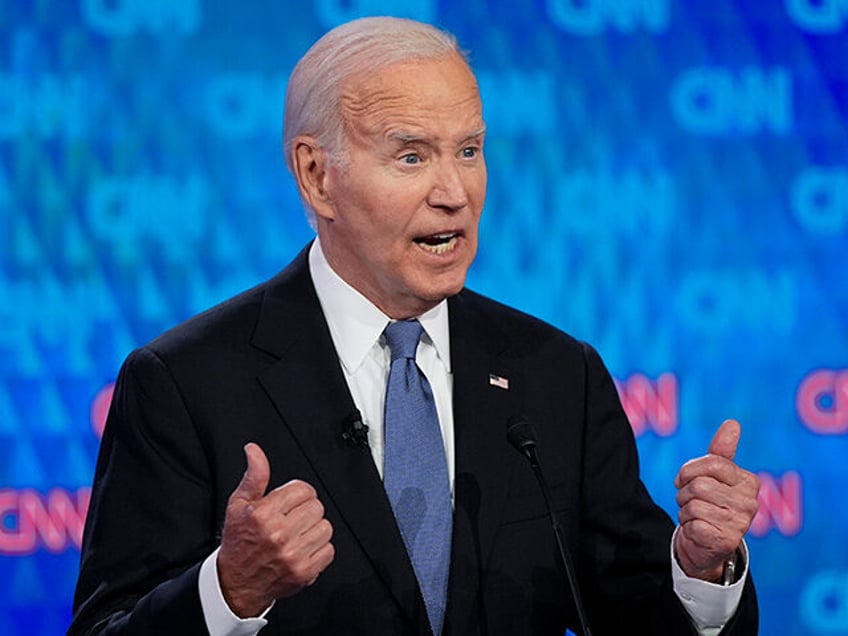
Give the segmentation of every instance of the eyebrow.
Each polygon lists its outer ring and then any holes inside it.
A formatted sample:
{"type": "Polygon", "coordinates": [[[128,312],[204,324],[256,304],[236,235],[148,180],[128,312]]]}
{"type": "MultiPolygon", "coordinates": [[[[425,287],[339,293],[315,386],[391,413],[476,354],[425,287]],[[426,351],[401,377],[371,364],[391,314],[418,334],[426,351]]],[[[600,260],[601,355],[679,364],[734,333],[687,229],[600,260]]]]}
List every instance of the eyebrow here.
{"type": "MultiPolygon", "coordinates": [[[[394,129],[387,132],[386,137],[388,141],[393,141],[398,142],[402,145],[409,145],[417,143],[429,143],[431,138],[401,130],[394,129]]],[[[482,125],[477,129],[464,137],[462,142],[484,135],[486,131],[486,126],[482,125]]]]}
{"type": "Polygon", "coordinates": [[[463,141],[466,141],[474,138],[483,136],[486,132],[486,125],[484,124],[467,136],[465,137],[463,141]]]}
{"type": "Polygon", "coordinates": [[[387,140],[399,142],[404,145],[406,145],[418,142],[425,141],[425,138],[421,136],[401,130],[391,130],[386,135],[387,140]]]}

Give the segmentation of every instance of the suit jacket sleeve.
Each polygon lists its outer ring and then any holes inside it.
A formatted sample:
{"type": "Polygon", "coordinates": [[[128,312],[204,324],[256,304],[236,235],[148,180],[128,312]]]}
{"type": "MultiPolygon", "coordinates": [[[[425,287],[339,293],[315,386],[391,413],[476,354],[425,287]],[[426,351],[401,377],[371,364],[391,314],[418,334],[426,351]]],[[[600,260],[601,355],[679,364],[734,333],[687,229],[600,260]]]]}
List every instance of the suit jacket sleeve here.
{"type": "Polygon", "coordinates": [[[150,349],[140,349],[129,356],[119,375],[97,463],[94,485],[82,549],[81,568],[74,603],[74,618],[68,634],[205,634],[206,629],[200,604],[197,581],[200,562],[216,547],[216,530],[210,495],[211,473],[178,386],[163,362],[150,349]]]}
{"type": "MultiPolygon", "coordinates": [[[[587,608],[595,634],[695,634],[691,622],[672,588],[669,553],[674,524],[651,499],[639,477],[639,463],[634,439],[611,378],[597,354],[591,347],[584,345],[586,365],[586,403],[584,449],[583,527],[581,533],[579,560],[587,608]]],[[[757,606],[753,585],[749,575],[739,608],[722,633],[739,636],[757,634],[757,606]]]]}

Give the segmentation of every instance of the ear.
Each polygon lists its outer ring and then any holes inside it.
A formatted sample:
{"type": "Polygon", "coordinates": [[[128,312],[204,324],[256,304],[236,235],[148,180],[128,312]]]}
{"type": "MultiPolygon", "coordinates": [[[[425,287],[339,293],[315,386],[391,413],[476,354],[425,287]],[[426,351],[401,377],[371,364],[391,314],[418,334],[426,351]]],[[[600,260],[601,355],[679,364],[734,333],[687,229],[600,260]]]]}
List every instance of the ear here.
{"type": "Polygon", "coordinates": [[[334,219],[334,206],[327,190],[328,170],[329,163],[326,151],[320,146],[314,136],[302,135],[294,138],[291,151],[294,174],[300,194],[319,218],[334,219]]]}

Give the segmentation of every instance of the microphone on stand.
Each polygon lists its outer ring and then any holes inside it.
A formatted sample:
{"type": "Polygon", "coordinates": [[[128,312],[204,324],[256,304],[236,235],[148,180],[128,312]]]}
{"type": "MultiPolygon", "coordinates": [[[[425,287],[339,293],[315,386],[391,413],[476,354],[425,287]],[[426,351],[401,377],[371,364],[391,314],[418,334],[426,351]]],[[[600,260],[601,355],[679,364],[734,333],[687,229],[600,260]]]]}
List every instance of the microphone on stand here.
{"type": "Polygon", "coordinates": [[[564,533],[553,509],[548,486],[539,462],[536,451],[537,442],[534,428],[524,415],[514,415],[507,420],[507,441],[529,461],[539,484],[549,515],[555,535],[560,556],[564,567],[583,636],[592,636],[588,623],[577,584],[573,565],[565,543],[564,533]]]}

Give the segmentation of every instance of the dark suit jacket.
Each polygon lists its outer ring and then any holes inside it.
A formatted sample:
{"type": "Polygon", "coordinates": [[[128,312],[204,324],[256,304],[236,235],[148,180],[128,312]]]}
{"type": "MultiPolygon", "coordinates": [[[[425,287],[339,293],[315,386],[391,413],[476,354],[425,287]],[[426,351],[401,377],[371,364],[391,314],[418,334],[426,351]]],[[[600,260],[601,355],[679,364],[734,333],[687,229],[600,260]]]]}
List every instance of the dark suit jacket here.
{"type": "MultiPolygon", "coordinates": [[[[354,409],[308,270],[305,249],[288,268],[267,282],[188,321],[130,355],[120,373],[99,456],[84,540],[71,634],[205,634],[197,584],[199,565],[218,545],[227,501],[246,468],[242,447],[251,440],[262,445],[271,463],[271,488],[297,477],[314,485],[334,528],[335,560],[311,588],[275,603],[262,634],[374,635],[428,635],[425,607],[370,451],[342,440],[343,423],[354,409]]],[[[689,621],[671,588],[669,546],[673,523],[650,499],[638,477],[638,461],[633,437],[609,375],[594,350],[544,323],[466,290],[449,300],[456,447],[455,522],[445,635],[562,636],[565,626],[578,626],[544,503],[529,465],[505,440],[505,422],[510,415],[525,414],[537,426],[541,458],[576,566],[594,636],[692,634],[689,621]],[[490,372],[509,379],[508,391],[489,383],[490,372]]],[[[757,634],[757,609],[753,585],[748,582],[740,608],[725,634],[757,634]]]]}

